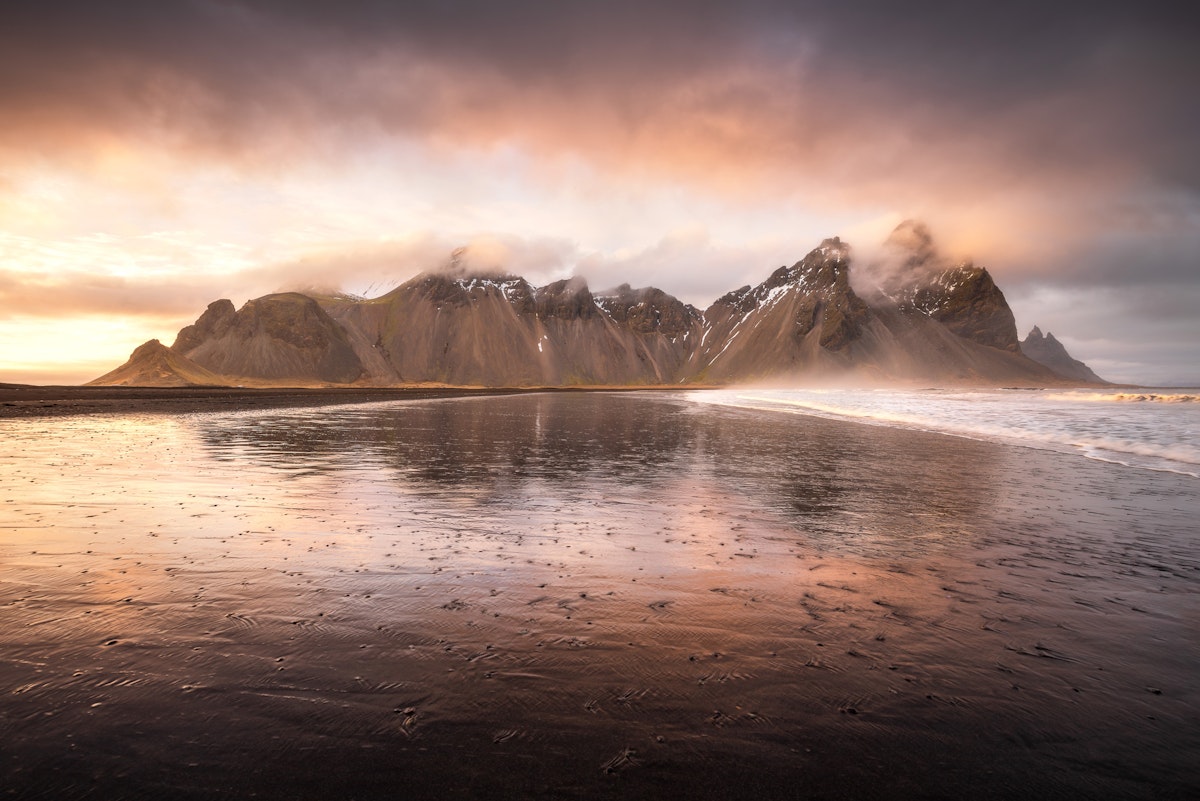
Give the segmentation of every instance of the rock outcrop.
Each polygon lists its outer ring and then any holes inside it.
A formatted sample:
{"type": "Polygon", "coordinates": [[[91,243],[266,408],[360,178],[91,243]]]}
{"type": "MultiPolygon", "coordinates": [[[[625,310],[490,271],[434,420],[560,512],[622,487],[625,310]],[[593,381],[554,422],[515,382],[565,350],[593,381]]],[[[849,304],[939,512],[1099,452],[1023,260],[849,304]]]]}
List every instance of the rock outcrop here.
{"type": "Polygon", "coordinates": [[[807,372],[823,372],[853,362],[853,347],[862,337],[871,317],[867,304],[849,286],[849,248],[837,238],[828,239],[792,267],[781,267],[756,287],[744,287],[719,298],[703,313],[704,328],[689,365],[694,375],[704,381],[720,383],[798,376],[807,372]]]}
{"type": "Polygon", "coordinates": [[[1022,353],[1031,359],[1047,367],[1058,375],[1066,379],[1088,383],[1107,383],[1094,372],[1084,363],[1071,357],[1064,346],[1050,333],[1043,335],[1039,327],[1034,326],[1025,339],[1021,341],[1020,346],[1022,353]]]}

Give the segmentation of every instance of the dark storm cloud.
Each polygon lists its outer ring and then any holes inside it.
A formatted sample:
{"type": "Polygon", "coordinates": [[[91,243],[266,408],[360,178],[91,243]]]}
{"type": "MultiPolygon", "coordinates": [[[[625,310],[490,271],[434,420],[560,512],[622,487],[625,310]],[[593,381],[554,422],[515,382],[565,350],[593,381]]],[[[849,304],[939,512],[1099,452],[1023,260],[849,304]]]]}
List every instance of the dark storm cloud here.
{"type": "MultiPolygon", "coordinates": [[[[1056,4],[887,3],[720,3],[270,2],[28,3],[7,11],[0,32],[0,96],[11,132],[35,127],[63,140],[82,133],[130,135],[135,127],[178,144],[235,153],[258,149],[307,146],[304,140],[349,124],[463,137],[539,133],[563,147],[601,148],[571,118],[578,112],[633,156],[653,160],[655,149],[637,140],[638,130],[661,135],[672,113],[701,143],[700,153],[740,155],[752,168],[798,160],[803,169],[818,169],[806,159],[881,149],[866,167],[913,175],[904,160],[934,169],[921,143],[940,143],[968,176],[1000,173],[971,159],[1004,158],[1015,180],[1031,180],[1024,171],[1151,170],[1155,176],[1195,186],[1200,175],[1193,149],[1199,111],[1189,98],[1198,63],[1191,24],[1146,5],[1092,3],[1072,10],[1056,4]],[[478,123],[499,127],[490,131],[464,130],[478,123]]],[[[833,175],[888,183],[843,165],[825,171],[833,175]]]]}

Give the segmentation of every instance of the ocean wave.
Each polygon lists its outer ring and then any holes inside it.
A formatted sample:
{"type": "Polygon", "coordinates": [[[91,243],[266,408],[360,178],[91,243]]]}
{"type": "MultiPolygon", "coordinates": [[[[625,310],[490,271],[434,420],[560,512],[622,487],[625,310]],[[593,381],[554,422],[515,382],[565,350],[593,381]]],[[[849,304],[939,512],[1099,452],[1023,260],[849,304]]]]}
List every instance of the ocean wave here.
{"type": "Polygon", "coordinates": [[[1143,442],[1135,442],[1102,438],[1072,440],[1070,444],[1081,449],[1087,454],[1115,453],[1130,456],[1137,456],[1157,459],[1189,465],[1200,466],[1200,452],[1185,446],[1143,442]]]}
{"type": "Polygon", "coordinates": [[[1108,393],[1067,392],[1048,394],[1043,397],[1049,400],[1089,402],[1142,403],[1183,403],[1200,402],[1200,395],[1187,393],[1108,393]]]}
{"type": "MultiPolygon", "coordinates": [[[[1081,455],[1096,460],[1200,478],[1200,445],[1193,432],[1194,426],[1172,414],[1147,420],[1144,413],[1106,413],[1100,418],[1062,401],[1099,400],[1128,403],[1137,402],[1135,393],[1064,393],[1042,396],[1036,401],[1013,401],[1011,397],[992,393],[956,394],[952,395],[912,392],[858,394],[797,392],[761,393],[727,392],[707,393],[695,399],[720,405],[815,416],[936,433],[1081,455]],[[1044,405],[1041,400],[1058,401],[1044,405]]],[[[1200,395],[1179,394],[1173,396],[1200,401],[1200,395]]],[[[1151,402],[1166,395],[1154,394],[1142,399],[1151,402]]]]}

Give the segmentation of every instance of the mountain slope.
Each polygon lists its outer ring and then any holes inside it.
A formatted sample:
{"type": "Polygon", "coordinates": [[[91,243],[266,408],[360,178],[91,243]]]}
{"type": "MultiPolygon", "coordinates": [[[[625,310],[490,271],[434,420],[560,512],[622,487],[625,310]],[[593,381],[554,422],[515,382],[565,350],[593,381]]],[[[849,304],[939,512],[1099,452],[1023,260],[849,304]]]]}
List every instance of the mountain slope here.
{"type": "Polygon", "coordinates": [[[694,371],[708,381],[723,382],[795,375],[808,371],[819,371],[848,362],[855,342],[860,339],[870,320],[869,309],[849,286],[849,249],[837,238],[828,239],[792,267],[781,267],[758,287],[743,287],[720,298],[704,311],[704,331],[691,365],[694,371]]]}
{"type": "Polygon", "coordinates": [[[114,370],[88,383],[88,385],[153,387],[218,386],[229,385],[229,380],[210,371],[161,344],[159,340],[153,339],[135,349],[127,362],[114,370]]]}
{"type": "Polygon", "coordinates": [[[894,305],[907,315],[923,315],[943,325],[954,334],[986,346],[1016,353],[1018,349],[1018,336],[1013,315],[1004,296],[987,271],[968,262],[954,264],[939,251],[927,226],[919,221],[907,220],[897,226],[884,243],[885,262],[868,267],[874,275],[876,285],[871,295],[875,305],[894,305]]]}
{"type": "Polygon", "coordinates": [[[698,329],[698,314],[658,289],[624,290],[596,298],[580,277],[535,288],[522,278],[509,275],[451,275],[425,272],[378,299],[366,301],[331,299],[324,302],[329,314],[347,331],[347,340],[371,351],[361,359],[374,381],[527,386],[597,384],[656,384],[672,382],[683,360],[685,334],[698,329]]]}

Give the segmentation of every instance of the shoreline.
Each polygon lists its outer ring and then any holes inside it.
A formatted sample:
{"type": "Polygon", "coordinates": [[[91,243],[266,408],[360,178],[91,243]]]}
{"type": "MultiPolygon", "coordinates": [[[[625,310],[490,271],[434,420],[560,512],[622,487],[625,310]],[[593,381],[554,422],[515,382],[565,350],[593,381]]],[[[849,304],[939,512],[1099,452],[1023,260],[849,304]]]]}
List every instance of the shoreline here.
{"type": "MultiPolygon", "coordinates": [[[[497,387],[428,385],[375,387],[295,386],[190,386],[184,387],[61,385],[39,385],[0,383],[0,419],[115,413],[189,413],[235,410],[295,408],[405,400],[501,396],[540,393],[633,392],[674,392],[700,390],[778,389],[783,387],[753,384],[732,386],[707,384],[601,385],[497,387]]],[[[1015,386],[996,387],[968,384],[963,389],[1049,390],[1103,388],[1118,390],[1145,390],[1156,388],[1109,384],[1104,385],[1068,384],[1033,387],[1015,386]]],[[[915,389],[915,385],[890,387],[897,389],[915,389]]]]}
{"type": "Polygon", "coordinates": [[[539,393],[622,392],[666,392],[713,389],[706,385],[679,386],[667,385],[638,386],[496,387],[286,387],[165,387],[51,386],[0,384],[0,419],[116,413],[189,413],[236,410],[294,408],[393,401],[502,396],[539,393]]]}

